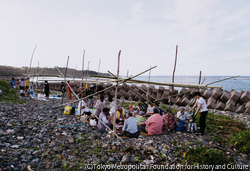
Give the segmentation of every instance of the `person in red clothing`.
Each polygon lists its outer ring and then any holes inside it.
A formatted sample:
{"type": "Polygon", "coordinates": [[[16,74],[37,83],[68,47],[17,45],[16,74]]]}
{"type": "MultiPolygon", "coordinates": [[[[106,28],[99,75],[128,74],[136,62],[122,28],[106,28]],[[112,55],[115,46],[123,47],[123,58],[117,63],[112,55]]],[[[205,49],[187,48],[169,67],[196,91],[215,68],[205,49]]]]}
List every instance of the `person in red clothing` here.
{"type": "Polygon", "coordinates": [[[154,135],[163,133],[162,132],[162,127],[164,123],[163,124],[163,119],[161,115],[159,114],[159,110],[156,108],[153,109],[154,113],[154,114],[147,119],[144,126],[141,126],[141,130],[149,134],[150,135],[154,135]]]}
{"type": "Polygon", "coordinates": [[[70,90],[71,85],[70,81],[68,81],[67,90],[68,99],[72,99],[72,97],[71,92],[72,94],[71,88],[70,90]]]}

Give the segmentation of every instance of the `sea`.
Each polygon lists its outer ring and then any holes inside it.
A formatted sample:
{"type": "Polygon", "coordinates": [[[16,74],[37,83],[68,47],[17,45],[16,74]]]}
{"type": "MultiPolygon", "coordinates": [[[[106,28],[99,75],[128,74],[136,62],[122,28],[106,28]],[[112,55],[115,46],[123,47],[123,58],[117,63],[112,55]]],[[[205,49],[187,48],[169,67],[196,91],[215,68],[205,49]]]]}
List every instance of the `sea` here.
{"type": "MultiPolygon", "coordinates": [[[[229,91],[233,89],[239,92],[243,90],[244,91],[249,91],[250,89],[250,76],[240,76],[238,77],[218,82],[210,85],[211,86],[217,86],[222,87],[223,90],[225,90],[229,91]]],[[[175,76],[174,79],[174,83],[189,84],[198,84],[199,80],[199,76],[175,76]]],[[[226,79],[234,76],[202,76],[201,79],[201,83],[202,85],[206,85],[220,80],[226,79]]],[[[150,78],[150,82],[173,83],[172,82],[172,76],[151,76],[150,78]]],[[[48,80],[48,82],[54,82],[63,81],[63,78],[57,77],[40,77],[37,79],[41,82],[44,80],[48,80]]],[[[135,78],[136,80],[149,81],[149,77],[147,76],[139,76],[135,78]]],[[[66,78],[73,81],[74,80],[80,80],[82,79],[74,78],[76,79],[70,78],[66,78]]],[[[88,78],[89,81],[94,81],[97,79],[95,78],[88,78]]],[[[36,78],[31,77],[31,81],[36,81],[36,78]]],[[[178,87],[175,87],[175,89],[179,90],[182,88],[178,87]]],[[[104,79],[99,79],[99,81],[104,81],[104,79]]],[[[155,85],[155,89],[156,88],[160,87],[155,85]]],[[[166,88],[168,88],[167,85],[166,88]]],[[[124,78],[126,77],[121,77],[124,78]]]]}
{"type": "MultiPolygon", "coordinates": [[[[241,91],[249,91],[250,89],[250,76],[240,76],[238,77],[226,80],[216,83],[215,83],[208,86],[217,86],[222,87],[223,90],[225,90],[229,91],[233,89],[240,92],[241,91]]],[[[191,84],[198,84],[199,82],[199,77],[197,76],[175,76],[174,79],[174,83],[191,84]]],[[[205,76],[201,77],[201,84],[204,85],[228,78],[234,76],[205,76]]],[[[163,82],[172,83],[172,76],[153,76],[151,77],[150,77],[150,81],[155,82],[163,82]]],[[[149,77],[147,76],[139,76],[135,79],[147,81],[149,80],[149,77]]],[[[176,87],[175,89],[181,89],[177,87],[176,87]]]]}

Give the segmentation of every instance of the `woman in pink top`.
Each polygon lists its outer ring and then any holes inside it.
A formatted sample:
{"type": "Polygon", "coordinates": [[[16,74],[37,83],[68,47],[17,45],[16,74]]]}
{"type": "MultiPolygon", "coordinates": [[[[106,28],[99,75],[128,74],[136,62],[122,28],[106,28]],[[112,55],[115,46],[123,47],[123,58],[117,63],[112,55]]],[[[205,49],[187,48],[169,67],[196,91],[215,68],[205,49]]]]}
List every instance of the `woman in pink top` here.
{"type": "Polygon", "coordinates": [[[142,126],[141,129],[142,130],[145,132],[146,132],[150,135],[162,134],[160,133],[162,133],[163,119],[161,115],[160,116],[159,112],[157,108],[154,108],[154,114],[147,119],[145,123],[146,125],[147,126],[142,126]]]}

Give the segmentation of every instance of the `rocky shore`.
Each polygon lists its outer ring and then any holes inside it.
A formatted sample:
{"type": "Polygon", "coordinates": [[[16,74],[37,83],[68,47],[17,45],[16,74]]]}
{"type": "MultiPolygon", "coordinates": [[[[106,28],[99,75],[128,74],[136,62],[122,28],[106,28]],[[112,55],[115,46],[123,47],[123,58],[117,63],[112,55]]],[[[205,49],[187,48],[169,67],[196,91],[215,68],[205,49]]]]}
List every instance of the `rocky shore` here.
{"type": "MultiPolygon", "coordinates": [[[[233,158],[232,165],[240,165],[249,166],[250,162],[247,155],[239,152],[238,150],[221,145],[216,142],[207,134],[203,137],[194,135],[195,134],[184,132],[177,132],[173,131],[166,135],[152,136],[143,137],[136,139],[123,139],[124,143],[116,139],[110,138],[107,133],[101,134],[96,127],[92,127],[88,124],[80,126],[60,128],[57,127],[82,124],[74,115],[64,115],[62,108],[51,109],[57,101],[52,99],[48,102],[36,101],[31,100],[28,103],[15,105],[0,103],[0,170],[12,170],[16,171],[21,170],[88,170],[96,166],[87,164],[117,164],[121,165],[136,164],[146,165],[159,164],[181,166],[181,161],[186,149],[194,149],[202,146],[206,146],[210,148],[222,150],[226,158],[233,158]]],[[[250,119],[249,115],[240,114],[236,114],[229,112],[214,111],[215,113],[232,116],[234,118],[242,121],[249,125],[250,119]]]]}

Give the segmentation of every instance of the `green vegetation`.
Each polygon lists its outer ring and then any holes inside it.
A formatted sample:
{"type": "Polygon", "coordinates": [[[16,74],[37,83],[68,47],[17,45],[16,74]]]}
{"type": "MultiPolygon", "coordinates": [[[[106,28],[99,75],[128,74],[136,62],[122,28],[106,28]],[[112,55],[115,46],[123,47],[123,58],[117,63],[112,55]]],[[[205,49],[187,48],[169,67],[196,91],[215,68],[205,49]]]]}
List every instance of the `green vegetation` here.
{"type": "Polygon", "coordinates": [[[227,158],[222,150],[215,149],[211,149],[207,146],[201,146],[203,147],[198,147],[194,149],[188,149],[187,153],[184,156],[184,160],[185,158],[189,165],[190,164],[195,165],[199,164],[216,165],[220,165],[229,164],[233,162],[235,160],[232,158],[227,158]]]}
{"type": "Polygon", "coordinates": [[[0,89],[2,92],[0,95],[0,102],[11,103],[16,103],[14,104],[21,103],[25,103],[25,100],[21,100],[19,97],[19,91],[14,89],[10,87],[10,83],[7,82],[7,81],[0,79],[0,89]]]}
{"type": "MultiPolygon", "coordinates": [[[[29,74],[29,68],[27,67],[18,68],[9,66],[4,66],[0,65],[0,76],[22,76],[25,74],[29,74]]],[[[50,76],[56,76],[60,75],[57,70],[56,67],[52,68],[49,68],[45,67],[43,68],[39,68],[39,75],[50,76]]],[[[70,77],[80,77],[82,76],[82,72],[81,70],[71,69],[73,68],[68,68],[67,72],[67,76],[70,77]]],[[[89,71],[85,70],[84,73],[84,75],[88,75],[86,74],[88,73],[92,75],[97,75],[98,73],[95,71],[89,71]]],[[[36,67],[32,67],[30,73],[33,74],[37,74],[38,68],[36,67]]],[[[62,73],[65,73],[66,68],[59,68],[62,73]]],[[[109,76],[109,74],[103,73],[99,73],[100,76],[101,75],[105,75],[109,76]]]]}
{"type": "MultiPolygon", "coordinates": [[[[250,130],[246,128],[246,124],[237,120],[233,120],[231,117],[222,115],[217,115],[212,113],[208,113],[207,117],[206,128],[206,132],[209,134],[213,141],[215,141],[222,145],[231,146],[232,146],[244,153],[250,155],[250,141],[249,143],[250,135],[250,130]]],[[[129,105],[134,106],[132,105],[136,106],[140,103],[136,102],[131,102],[127,103],[119,103],[120,106],[121,104],[124,108],[128,109],[129,105]]],[[[213,151],[211,148],[209,152],[210,155],[214,153],[220,155],[219,151],[213,151]]],[[[200,113],[196,116],[195,122],[199,125],[199,121],[200,113]]],[[[169,108],[165,105],[159,105],[162,109],[167,111],[168,109],[169,108]]],[[[172,140],[173,145],[178,145],[178,142],[172,140]]],[[[177,113],[178,110],[171,108],[172,112],[177,113]]],[[[195,144],[200,145],[201,145],[201,142],[196,141],[195,144]]],[[[199,153],[195,154],[201,158],[203,158],[199,153]]],[[[197,150],[192,153],[194,153],[202,149],[197,149],[197,150]]],[[[205,148],[208,149],[208,147],[205,148]]]]}
{"type": "Polygon", "coordinates": [[[232,144],[238,149],[242,152],[243,152],[249,155],[250,156],[250,130],[248,129],[249,130],[245,130],[237,134],[235,133],[233,133],[232,139],[229,140],[229,144],[232,144]]]}

